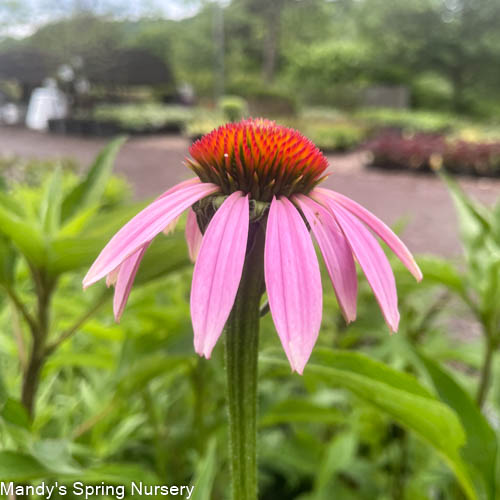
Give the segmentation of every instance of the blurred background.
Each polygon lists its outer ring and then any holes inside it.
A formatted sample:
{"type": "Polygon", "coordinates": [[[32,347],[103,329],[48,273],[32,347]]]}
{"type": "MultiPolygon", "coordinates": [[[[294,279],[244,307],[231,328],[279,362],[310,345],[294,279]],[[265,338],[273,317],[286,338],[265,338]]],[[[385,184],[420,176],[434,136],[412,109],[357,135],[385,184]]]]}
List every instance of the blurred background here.
{"type": "Polygon", "coordinates": [[[191,268],[182,234],[183,220],[175,234],[159,238],[147,253],[121,324],[113,324],[110,292],[102,284],[82,293],[80,284],[85,271],[114,232],[152,198],[191,174],[182,164],[192,142],[219,125],[251,116],[263,116],[302,131],[327,155],[333,172],[325,184],[361,203],[394,227],[416,255],[426,278],[419,286],[393,261],[400,296],[401,330],[390,337],[365,280],[360,275],[359,320],[346,327],[325,274],[325,313],[317,352],[304,378],[289,375],[270,317],[263,318],[260,451],[261,499],[310,500],[351,499],[384,500],[499,499],[500,468],[496,457],[500,423],[500,163],[500,2],[496,0],[176,0],[0,0],[0,480],[30,484],[81,481],[91,484],[124,484],[132,480],[155,484],[195,484],[195,500],[228,498],[222,345],[208,362],[194,356],[188,305],[191,268]]]}

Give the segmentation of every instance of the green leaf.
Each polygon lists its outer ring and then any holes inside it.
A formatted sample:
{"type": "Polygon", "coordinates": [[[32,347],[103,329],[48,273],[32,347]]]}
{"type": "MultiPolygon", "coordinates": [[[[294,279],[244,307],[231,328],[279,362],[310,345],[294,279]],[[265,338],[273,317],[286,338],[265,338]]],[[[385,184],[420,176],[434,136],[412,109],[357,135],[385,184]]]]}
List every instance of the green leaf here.
{"type": "Polygon", "coordinates": [[[101,150],[86,176],[84,180],[75,187],[65,198],[62,204],[61,215],[61,219],[64,221],[76,214],[80,210],[100,200],[110,177],[116,156],[120,148],[125,141],[127,137],[119,137],[111,142],[101,150]]]}
{"type": "Polygon", "coordinates": [[[313,423],[336,424],[345,420],[345,418],[341,411],[336,408],[321,406],[302,399],[287,399],[272,407],[261,419],[260,424],[262,427],[275,425],[285,423],[313,423]]]}
{"type": "Polygon", "coordinates": [[[97,237],[92,238],[86,237],[80,238],[59,238],[52,242],[49,251],[49,260],[47,268],[51,275],[56,276],[71,271],[75,271],[83,267],[87,267],[91,265],[107,242],[109,238],[97,237]]]}
{"type": "Polygon", "coordinates": [[[60,216],[62,196],[61,179],[61,169],[57,168],[53,173],[45,191],[41,204],[40,212],[43,230],[47,234],[51,235],[58,229],[60,221],[60,216]]]}
{"type": "Polygon", "coordinates": [[[315,350],[315,357],[323,364],[329,366],[334,366],[336,369],[358,374],[378,382],[388,383],[395,388],[415,395],[429,398],[433,398],[432,394],[425,388],[412,376],[403,372],[399,372],[380,362],[372,359],[363,354],[349,351],[339,351],[323,348],[319,348],[315,350]]]}
{"type": "Polygon", "coordinates": [[[50,474],[47,468],[39,462],[32,456],[21,453],[10,451],[0,451],[0,481],[13,481],[20,482],[40,479],[46,477],[50,474]]]}
{"type": "Polygon", "coordinates": [[[143,390],[148,383],[155,378],[176,370],[187,369],[191,366],[193,361],[191,357],[177,356],[172,355],[167,357],[160,355],[153,355],[142,359],[132,365],[127,367],[127,370],[123,377],[118,381],[116,392],[122,394],[129,395],[134,392],[143,390]]]}
{"type": "Polygon", "coordinates": [[[13,212],[0,205],[0,232],[4,234],[20,251],[30,262],[36,266],[42,266],[46,260],[46,251],[45,242],[42,234],[36,226],[25,221],[13,212]]]}
{"type": "Polygon", "coordinates": [[[491,427],[472,398],[454,379],[450,373],[433,360],[421,353],[417,353],[432,381],[440,399],[456,411],[464,427],[467,437],[466,444],[462,451],[463,456],[467,463],[473,466],[475,475],[481,483],[482,488],[486,493],[488,500],[495,500],[495,477],[497,450],[497,441],[495,432],[491,427]]]}
{"type": "Polygon", "coordinates": [[[30,419],[25,407],[20,401],[10,398],[5,401],[5,404],[1,412],[1,416],[4,421],[8,423],[26,429],[30,429],[31,425],[30,419]]]}
{"type": "Polygon", "coordinates": [[[189,259],[186,245],[183,233],[178,232],[168,236],[159,235],[145,253],[135,280],[135,284],[143,284],[163,276],[183,269],[193,264],[189,259]]]}
{"type": "Polygon", "coordinates": [[[425,283],[432,282],[444,285],[451,290],[461,294],[464,292],[464,284],[462,276],[456,268],[450,261],[436,257],[428,257],[419,258],[418,263],[425,278],[425,283]]]}
{"type": "Polygon", "coordinates": [[[468,198],[457,183],[449,176],[441,173],[440,176],[445,182],[453,199],[458,215],[461,232],[463,240],[469,250],[472,250],[476,245],[480,243],[485,233],[490,233],[492,228],[489,214],[486,208],[468,198]]]}
{"type": "Polygon", "coordinates": [[[212,497],[212,490],[217,468],[216,442],[213,437],[208,443],[206,455],[198,465],[196,473],[192,483],[195,486],[191,497],[192,500],[210,500],[212,497]]]}
{"type": "MultiPolygon", "coordinates": [[[[460,455],[460,447],[465,443],[465,432],[455,412],[447,406],[437,400],[410,375],[396,371],[381,363],[360,354],[323,349],[315,359],[307,365],[304,377],[348,390],[358,397],[386,413],[403,426],[413,431],[439,453],[453,471],[465,492],[470,500],[477,500],[477,496],[467,469],[460,455]]],[[[263,358],[263,361],[282,367],[288,372],[289,368],[285,361],[274,358],[263,358]]]]}
{"type": "Polygon", "coordinates": [[[349,466],[355,457],[357,442],[356,435],[351,432],[344,432],[334,437],[326,447],[323,458],[315,478],[315,483],[314,490],[316,495],[320,496],[323,491],[327,489],[332,478],[337,473],[344,470],[348,470],[349,466]]]}

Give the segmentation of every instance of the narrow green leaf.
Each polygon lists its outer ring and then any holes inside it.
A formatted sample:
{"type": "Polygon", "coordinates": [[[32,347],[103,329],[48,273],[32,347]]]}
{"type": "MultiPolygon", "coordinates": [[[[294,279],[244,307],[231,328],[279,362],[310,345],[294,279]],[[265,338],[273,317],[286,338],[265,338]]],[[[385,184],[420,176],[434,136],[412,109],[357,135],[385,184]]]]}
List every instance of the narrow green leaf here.
{"type": "Polygon", "coordinates": [[[464,290],[464,284],[462,276],[456,268],[450,261],[436,257],[427,256],[425,257],[419,258],[418,262],[423,274],[424,274],[426,283],[431,282],[441,284],[458,293],[462,294],[464,290]]]}
{"type": "Polygon", "coordinates": [[[356,435],[351,432],[344,432],[334,437],[328,444],[325,449],[323,458],[315,478],[314,490],[316,495],[323,497],[322,493],[327,493],[324,489],[327,489],[332,478],[339,472],[343,470],[347,470],[355,457],[357,442],[356,435]]]}
{"type": "Polygon", "coordinates": [[[287,399],[274,406],[265,413],[261,419],[260,424],[262,427],[271,426],[284,423],[313,423],[336,424],[345,420],[345,418],[341,411],[333,407],[327,407],[318,405],[303,399],[287,399]]]}
{"type": "Polygon", "coordinates": [[[361,375],[370,379],[388,384],[395,388],[409,393],[428,398],[433,398],[432,394],[417,381],[415,377],[403,372],[399,372],[380,362],[370,358],[363,354],[355,352],[335,350],[324,348],[316,348],[314,355],[323,365],[334,367],[336,369],[361,375]]]}
{"type": "Polygon", "coordinates": [[[466,444],[462,452],[464,459],[475,468],[475,475],[482,484],[482,488],[486,491],[488,500],[495,500],[495,476],[497,453],[497,441],[495,432],[471,397],[454,379],[450,373],[433,360],[422,353],[417,353],[431,379],[440,398],[444,402],[456,411],[464,427],[467,437],[466,444]]]}
{"type": "Polygon", "coordinates": [[[208,443],[206,455],[198,465],[196,473],[192,483],[195,486],[191,497],[192,500],[210,500],[212,497],[212,493],[213,485],[217,469],[216,441],[213,437],[208,443]]]}
{"type": "Polygon", "coordinates": [[[85,208],[89,205],[99,201],[105,189],[107,183],[111,174],[116,156],[120,148],[125,141],[127,137],[118,137],[111,142],[101,150],[89,171],[83,181],[74,188],[65,198],[62,204],[61,217],[64,221],[76,214],[78,210],[85,208]]]}
{"type": "Polygon", "coordinates": [[[62,196],[61,177],[61,169],[57,168],[53,173],[48,183],[41,204],[40,213],[43,231],[47,234],[52,235],[58,229],[60,221],[60,216],[62,196]]]}
{"type": "Polygon", "coordinates": [[[118,382],[116,391],[117,393],[129,395],[134,392],[143,390],[148,383],[155,378],[169,373],[173,371],[185,368],[187,370],[191,365],[193,358],[181,356],[171,356],[167,357],[158,355],[153,355],[140,360],[128,368],[125,374],[118,382]]]}
{"type": "MultiPolygon", "coordinates": [[[[477,496],[467,469],[460,455],[460,449],[465,441],[465,432],[455,412],[446,405],[438,401],[412,377],[392,369],[361,354],[331,351],[326,353],[324,348],[319,356],[314,356],[315,360],[307,365],[304,377],[348,390],[358,397],[391,416],[394,420],[414,432],[438,452],[455,474],[464,491],[470,500],[477,500],[477,496]]],[[[271,363],[288,371],[289,367],[285,361],[274,358],[264,357],[263,361],[271,363]]]]}
{"type": "Polygon", "coordinates": [[[485,233],[491,232],[491,223],[489,214],[486,208],[468,198],[457,183],[450,176],[443,174],[439,174],[447,186],[455,205],[458,215],[461,232],[463,240],[469,251],[480,242],[485,233]]]}

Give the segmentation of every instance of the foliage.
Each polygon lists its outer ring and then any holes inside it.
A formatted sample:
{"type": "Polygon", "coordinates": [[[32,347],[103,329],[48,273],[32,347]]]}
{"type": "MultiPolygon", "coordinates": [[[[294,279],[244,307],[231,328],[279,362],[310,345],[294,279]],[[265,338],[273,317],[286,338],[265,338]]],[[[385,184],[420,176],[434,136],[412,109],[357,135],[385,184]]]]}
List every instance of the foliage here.
{"type": "Polygon", "coordinates": [[[351,150],[359,146],[364,140],[366,136],[366,131],[362,126],[352,123],[347,122],[331,123],[317,123],[311,122],[304,122],[302,126],[299,122],[298,126],[302,133],[318,146],[323,152],[330,152],[335,151],[339,152],[351,150]]]}
{"type": "Polygon", "coordinates": [[[226,119],[230,122],[234,122],[238,121],[242,119],[248,115],[248,105],[245,99],[238,96],[231,96],[223,96],[219,101],[218,105],[222,113],[226,119]]]}
{"type": "Polygon", "coordinates": [[[168,106],[150,102],[143,104],[113,105],[100,105],[95,108],[92,115],[94,120],[108,122],[114,122],[125,130],[136,131],[159,130],[165,129],[169,130],[178,131],[183,130],[187,122],[191,119],[193,112],[190,108],[179,106],[168,106]]]}
{"type": "Polygon", "coordinates": [[[410,169],[427,171],[432,169],[436,170],[442,167],[453,173],[489,176],[500,176],[500,142],[485,143],[446,139],[444,136],[418,134],[411,136],[403,136],[396,134],[383,134],[368,143],[367,147],[372,155],[371,163],[376,166],[386,168],[410,169]]]}
{"type": "Polygon", "coordinates": [[[359,119],[366,122],[369,125],[375,128],[393,128],[400,129],[406,133],[414,133],[418,132],[427,133],[439,133],[448,130],[453,126],[457,126],[458,118],[445,113],[426,111],[414,111],[401,109],[377,108],[360,110],[354,115],[359,119]]]}
{"type": "MultiPolygon", "coordinates": [[[[55,480],[68,485],[75,480],[92,483],[127,484],[132,480],[155,484],[193,484],[198,499],[224,499],[227,487],[226,412],[224,398],[224,374],[221,346],[216,347],[212,360],[199,359],[193,354],[188,302],[190,275],[181,234],[158,240],[147,253],[121,324],[113,324],[109,294],[98,288],[81,293],[81,274],[108,237],[138,208],[112,192],[108,184],[113,158],[120,144],[119,140],[106,148],[83,180],[57,170],[28,186],[9,181],[9,191],[0,195],[3,238],[0,242],[0,282],[5,293],[0,296],[1,426],[0,479],[24,482],[55,480]],[[36,304],[38,289],[33,283],[34,270],[54,284],[50,303],[49,352],[44,360],[31,418],[20,396],[24,367],[31,357],[29,317],[38,320],[36,304]]],[[[332,291],[325,295],[325,313],[318,346],[303,378],[291,375],[269,316],[264,317],[261,336],[260,431],[261,498],[328,500],[334,490],[340,500],[384,498],[404,499],[463,498],[497,500],[498,494],[497,431],[479,409],[484,404],[493,421],[499,414],[496,350],[500,339],[498,264],[500,257],[500,207],[490,210],[470,200],[449,180],[461,223],[466,261],[460,264],[435,258],[419,259],[426,280],[418,287],[401,267],[394,264],[400,294],[401,332],[390,337],[367,284],[361,279],[358,322],[344,326],[332,291]],[[478,338],[456,341],[450,317],[473,317],[485,337],[486,351],[478,338]]]]}

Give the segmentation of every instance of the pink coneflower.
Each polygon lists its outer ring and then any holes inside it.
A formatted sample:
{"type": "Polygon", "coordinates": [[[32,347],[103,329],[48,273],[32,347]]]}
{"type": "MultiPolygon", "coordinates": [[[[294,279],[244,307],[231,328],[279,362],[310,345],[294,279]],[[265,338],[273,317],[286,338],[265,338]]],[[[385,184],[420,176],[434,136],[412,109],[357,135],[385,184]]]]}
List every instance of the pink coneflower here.
{"type": "Polygon", "coordinates": [[[229,316],[238,290],[247,251],[249,224],[267,220],[264,256],[265,283],[270,310],[283,347],[293,370],[302,373],[318,336],[322,314],[322,288],[319,266],[311,235],[316,238],[343,314],[348,323],[356,318],[357,281],[355,259],[363,271],[375,295],[389,328],[393,331],[398,329],[399,316],[394,275],[385,254],[370,229],[384,241],[418,280],[423,276],[407,247],[381,220],[354,201],[334,191],[316,186],[326,178],[327,160],[313,143],[296,131],[262,119],[250,119],[220,127],[192,145],[187,165],[196,173],[197,177],[181,183],[167,191],[127,223],[108,243],[90,269],[83,281],[84,288],[107,276],[107,284],[115,284],[114,313],[117,321],[121,316],[142,257],[154,237],[173,226],[182,213],[189,208],[186,235],[190,254],[195,263],[191,294],[191,312],[196,353],[209,358],[229,316]]]}

